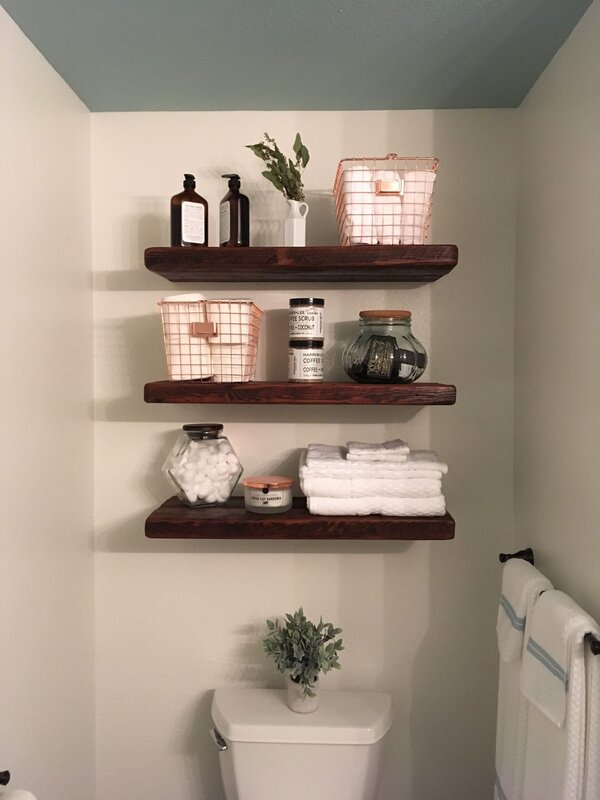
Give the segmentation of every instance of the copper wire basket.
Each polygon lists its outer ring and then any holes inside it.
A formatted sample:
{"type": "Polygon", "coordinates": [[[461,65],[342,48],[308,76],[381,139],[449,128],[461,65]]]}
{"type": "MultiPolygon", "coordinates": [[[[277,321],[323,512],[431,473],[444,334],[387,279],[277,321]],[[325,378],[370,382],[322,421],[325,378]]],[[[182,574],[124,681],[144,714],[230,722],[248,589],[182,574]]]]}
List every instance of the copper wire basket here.
{"type": "Polygon", "coordinates": [[[169,380],[201,380],[219,382],[247,382],[254,379],[260,324],[263,311],[250,300],[243,299],[219,300],[206,300],[196,293],[166,297],[158,303],[161,312],[168,373],[169,380]]]}
{"type": "Polygon", "coordinates": [[[368,244],[425,244],[429,231],[434,186],[439,160],[434,157],[406,157],[391,153],[384,157],[352,158],[342,159],[339,163],[333,188],[339,237],[341,245],[368,244]]]}

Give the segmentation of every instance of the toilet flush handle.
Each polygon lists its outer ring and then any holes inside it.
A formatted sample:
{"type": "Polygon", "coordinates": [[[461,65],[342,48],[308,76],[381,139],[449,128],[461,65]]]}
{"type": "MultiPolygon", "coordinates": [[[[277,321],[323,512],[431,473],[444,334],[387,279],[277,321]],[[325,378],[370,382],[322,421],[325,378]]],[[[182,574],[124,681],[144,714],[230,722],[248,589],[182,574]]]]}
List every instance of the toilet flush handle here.
{"type": "Polygon", "coordinates": [[[217,729],[211,727],[210,734],[219,752],[227,750],[228,746],[224,738],[217,729]]]}
{"type": "Polygon", "coordinates": [[[10,772],[8,771],[4,771],[0,772],[0,785],[6,785],[9,783],[10,779],[10,772]]]}

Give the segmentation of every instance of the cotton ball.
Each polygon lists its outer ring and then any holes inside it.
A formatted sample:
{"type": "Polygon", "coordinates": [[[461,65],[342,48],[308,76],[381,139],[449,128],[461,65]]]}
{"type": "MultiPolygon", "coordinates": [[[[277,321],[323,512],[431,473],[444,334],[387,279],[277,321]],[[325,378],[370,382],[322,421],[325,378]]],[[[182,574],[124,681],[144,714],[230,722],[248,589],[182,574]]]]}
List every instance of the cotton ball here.
{"type": "Polygon", "coordinates": [[[206,463],[208,458],[208,454],[205,448],[203,448],[198,450],[195,456],[195,460],[197,464],[201,465],[206,463]]]}
{"type": "Polygon", "coordinates": [[[192,503],[196,502],[198,498],[197,492],[192,488],[194,487],[185,487],[184,492],[188,500],[192,503]]]}
{"type": "Polygon", "coordinates": [[[222,440],[219,445],[219,448],[223,453],[228,454],[232,452],[232,450],[231,446],[228,441],[222,440]]]}
{"type": "Polygon", "coordinates": [[[218,456],[216,453],[212,452],[208,455],[207,459],[207,463],[213,465],[211,464],[215,464],[218,460],[218,456]]]}
{"type": "Polygon", "coordinates": [[[206,498],[208,494],[210,494],[212,488],[210,482],[204,479],[198,483],[197,487],[198,497],[206,498]]]}
{"type": "Polygon", "coordinates": [[[226,462],[229,464],[235,464],[236,466],[240,463],[235,453],[231,452],[229,452],[226,456],[226,462]]]}
{"type": "Polygon", "coordinates": [[[220,462],[215,465],[215,468],[217,475],[222,476],[226,475],[228,472],[228,467],[226,463],[224,462],[220,462]]]}
{"type": "Polygon", "coordinates": [[[207,495],[205,499],[207,503],[213,503],[217,501],[217,493],[213,491],[207,495]]]}

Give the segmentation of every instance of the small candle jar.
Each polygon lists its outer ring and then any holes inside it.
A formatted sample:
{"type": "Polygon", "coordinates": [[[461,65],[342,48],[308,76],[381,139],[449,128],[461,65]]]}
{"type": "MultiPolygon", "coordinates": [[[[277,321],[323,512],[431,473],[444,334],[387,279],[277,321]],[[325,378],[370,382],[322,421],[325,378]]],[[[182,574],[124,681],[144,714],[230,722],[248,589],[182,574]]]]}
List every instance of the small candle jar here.
{"type": "Polygon", "coordinates": [[[245,504],[246,510],[254,513],[271,514],[288,511],[292,505],[292,486],[295,480],[286,476],[270,475],[252,476],[243,479],[245,504]]]}

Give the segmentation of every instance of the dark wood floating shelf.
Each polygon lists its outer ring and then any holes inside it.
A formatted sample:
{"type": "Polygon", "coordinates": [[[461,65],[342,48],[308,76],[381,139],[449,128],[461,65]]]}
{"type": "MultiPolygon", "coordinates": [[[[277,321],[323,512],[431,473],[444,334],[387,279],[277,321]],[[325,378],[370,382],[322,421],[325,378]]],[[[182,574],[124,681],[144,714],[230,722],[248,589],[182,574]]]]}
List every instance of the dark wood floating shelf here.
{"type": "Polygon", "coordinates": [[[145,535],[150,538],[175,539],[217,539],[240,540],[254,539],[407,540],[445,540],[454,538],[455,524],[451,515],[447,513],[440,517],[392,517],[378,515],[362,516],[324,516],[312,515],[307,511],[304,498],[296,498],[291,510],[285,513],[268,515],[251,513],[245,510],[242,498],[231,498],[226,505],[195,509],[184,507],[176,497],[172,497],[150,514],[145,523],[145,535]]]}
{"type": "Polygon", "coordinates": [[[247,404],[339,405],[453,405],[456,400],[456,387],[452,385],[429,383],[389,384],[362,384],[351,382],[296,383],[290,382],[267,382],[255,381],[243,383],[217,383],[206,381],[158,381],[144,385],[144,400],[149,403],[247,404]]]}
{"type": "Polygon", "coordinates": [[[148,269],[174,282],[200,282],[207,283],[238,282],[354,282],[358,281],[411,282],[427,283],[435,281],[447,274],[458,262],[458,249],[455,244],[435,245],[383,245],[222,248],[218,247],[154,247],[145,250],[145,264],[148,269]]]}

